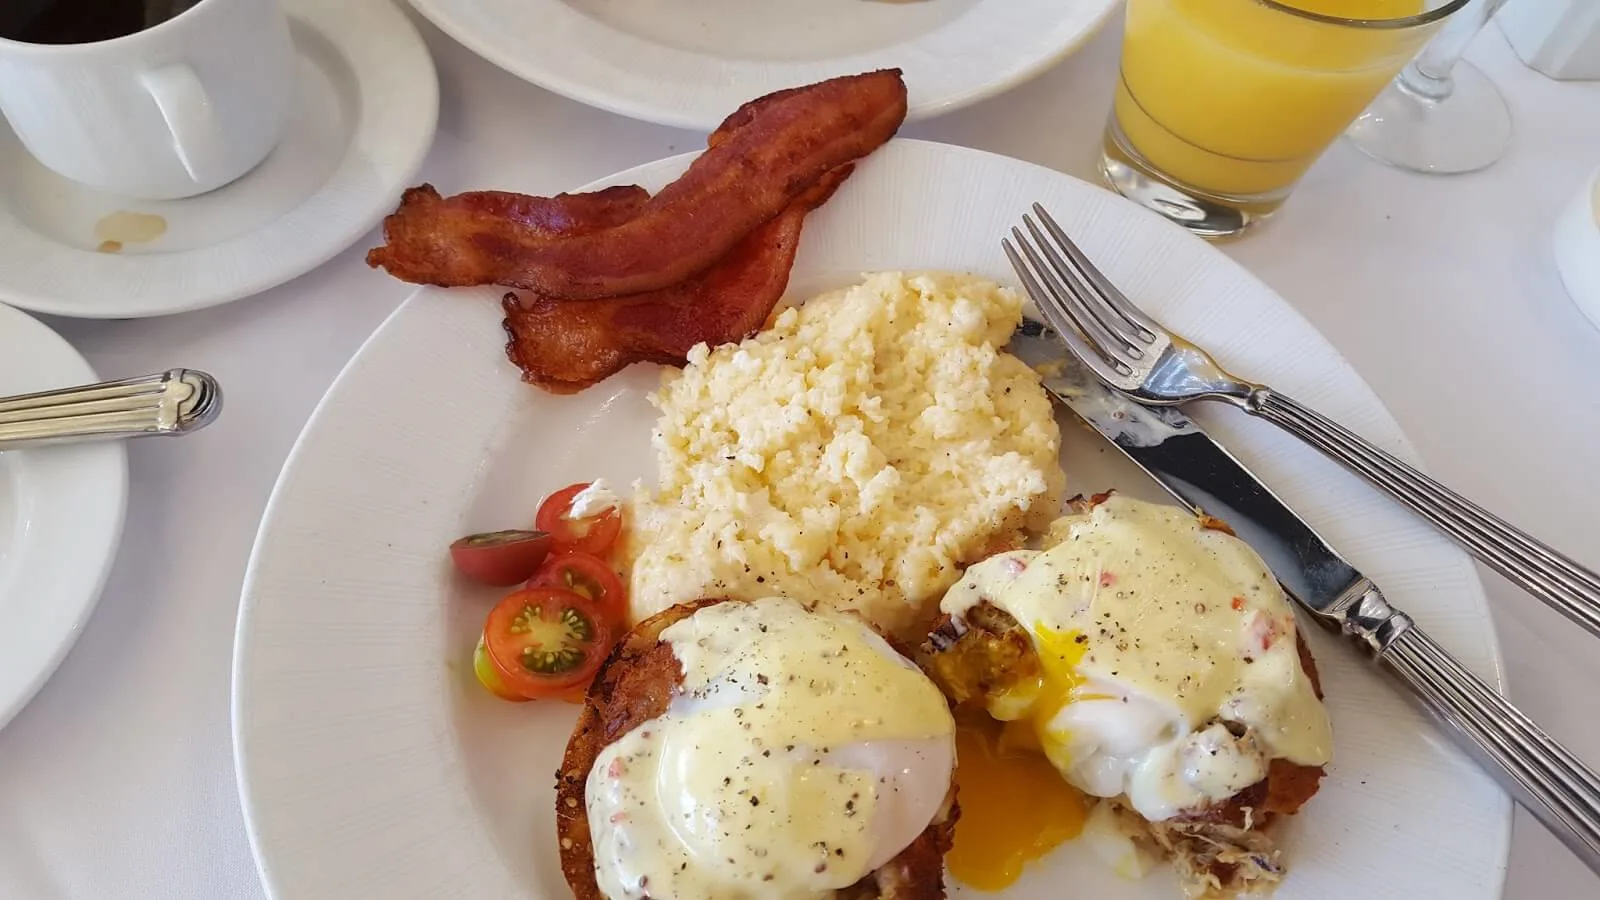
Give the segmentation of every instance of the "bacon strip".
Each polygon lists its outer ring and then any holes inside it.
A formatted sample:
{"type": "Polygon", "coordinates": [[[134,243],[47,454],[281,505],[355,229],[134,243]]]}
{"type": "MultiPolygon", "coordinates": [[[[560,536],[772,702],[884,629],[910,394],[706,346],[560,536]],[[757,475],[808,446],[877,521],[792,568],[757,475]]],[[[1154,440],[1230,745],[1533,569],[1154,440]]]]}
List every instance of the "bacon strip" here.
{"type": "Polygon", "coordinates": [[[572,393],[590,386],[636,362],[683,365],[690,348],[703,341],[713,346],[745,339],[760,329],[785,291],[806,215],[827,200],[852,171],[848,165],[830,173],[776,217],[749,234],[722,261],[685,282],[655,292],[575,304],[536,294],[520,299],[514,292],[504,298],[507,357],[522,370],[524,380],[555,393],[572,393]]]}
{"type": "Polygon", "coordinates": [[[714,136],[711,145],[680,178],[615,222],[581,234],[546,227],[577,204],[599,201],[615,213],[627,198],[574,195],[549,200],[553,210],[531,197],[526,209],[500,195],[466,195],[447,199],[413,193],[385,223],[386,245],[369,252],[368,263],[408,282],[452,286],[496,284],[533,290],[549,298],[584,301],[666,289],[708,269],[764,223],[778,215],[827,173],[863,157],[891,138],[906,115],[906,91],[899,70],[881,70],[776,93],[741,107],[714,136]],[[496,214],[497,203],[522,215],[496,214]]]}
{"type": "Polygon", "coordinates": [[[597,192],[540,197],[497,191],[468,192],[444,199],[430,183],[405,190],[399,208],[385,219],[384,228],[388,245],[368,251],[367,262],[372,267],[382,266],[404,281],[450,285],[477,284],[472,273],[482,271],[486,263],[470,244],[463,244],[461,235],[501,233],[508,235],[535,235],[545,238],[569,237],[614,227],[635,216],[651,196],[638,185],[610,187],[597,192]]]}

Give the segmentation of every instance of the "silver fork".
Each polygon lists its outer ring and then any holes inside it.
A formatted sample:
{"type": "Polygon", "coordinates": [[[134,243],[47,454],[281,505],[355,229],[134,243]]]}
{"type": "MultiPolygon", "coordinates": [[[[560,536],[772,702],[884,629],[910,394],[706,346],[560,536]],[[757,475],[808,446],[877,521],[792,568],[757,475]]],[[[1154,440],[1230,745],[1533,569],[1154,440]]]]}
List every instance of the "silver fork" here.
{"type": "Polygon", "coordinates": [[[1140,310],[1095,267],[1041,205],[1033,204],[1034,216],[1023,215],[1023,229],[1015,228],[1001,244],[1031,298],[1077,358],[1109,386],[1147,405],[1178,405],[1194,400],[1223,400],[1287,430],[1382,489],[1427,520],[1496,571],[1591,632],[1600,637],[1600,576],[1494,515],[1316,411],[1267,386],[1247,381],[1224,370],[1206,351],[1169,330],[1140,310]]]}

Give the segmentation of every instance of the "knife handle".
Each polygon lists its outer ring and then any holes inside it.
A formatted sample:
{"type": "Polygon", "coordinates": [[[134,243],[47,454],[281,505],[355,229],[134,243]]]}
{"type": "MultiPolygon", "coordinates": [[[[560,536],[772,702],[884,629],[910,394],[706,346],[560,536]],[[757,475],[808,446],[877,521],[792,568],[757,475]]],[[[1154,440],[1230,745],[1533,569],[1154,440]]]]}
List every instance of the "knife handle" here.
{"type": "Polygon", "coordinates": [[[1600,576],[1417,470],[1330,419],[1291,398],[1264,387],[1256,387],[1243,402],[1244,409],[1287,430],[1388,493],[1428,521],[1490,567],[1595,635],[1600,637],[1600,576]]]}
{"type": "Polygon", "coordinates": [[[1600,777],[1490,686],[1469,671],[1420,629],[1412,625],[1394,638],[1378,657],[1416,693],[1431,713],[1451,730],[1452,737],[1480,762],[1512,796],[1556,836],[1593,871],[1600,875],[1600,777]]]}
{"type": "Polygon", "coordinates": [[[212,375],[192,369],[175,369],[162,373],[131,379],[67,388],[26,395],[0,398],[0,450],[27,445],[118,439],[151,435],[178,435],[200,429],[215,419],[221,409],[221,390],[212,375]]]}

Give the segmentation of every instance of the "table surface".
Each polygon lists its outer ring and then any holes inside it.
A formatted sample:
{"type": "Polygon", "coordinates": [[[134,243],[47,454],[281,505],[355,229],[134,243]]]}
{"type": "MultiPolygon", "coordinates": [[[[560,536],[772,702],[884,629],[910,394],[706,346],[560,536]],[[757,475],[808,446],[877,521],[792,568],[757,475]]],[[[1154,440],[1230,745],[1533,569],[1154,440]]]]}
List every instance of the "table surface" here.
{"type": "MultiPolygon", "coordinates": [[[[228,409],[217,425],[189,439],[130,444],[131,494],[124,544],[99,607],[72,653],[38,697],[0,735],[0,895],[9,898],[173,898],[179,900],[262,897],[236,794],[229,721],[230,659],[241,578],[268,494],[300,428],[340,368],[410,290],[361,263],[371,235],[320,269],[275,290],[230,306],[163,319],[116,322],[51,320],[106,378],[190,365],[214,373],[226,387],[228,409]]],[[[1549,232],[1556,213],[1600,159],[1600,83],[1558,83],[1523,67],[1491,27],[1468,53],[1500,84],[1516,117],[1516,140],[1507,157],[1485,172],[1450,178],[1422,177],[1382,167],[1341,143],[1319,162],[1275,222],[1225,250],[1270,284],[1311,320],[1373,385],[1440,479],[1596,568],[1600,563],[1592,510],[1600,507],[1600,394],[1572,388],[1600,384],[1600,334],[1569,302],[1553,268],[1549,232]],[[1533,417],[1523,412],[1542,398],[1559,398],[1567,410],[1533,417]]],[[[440,134],[421,176],[448,191],[487,187],[552,194],[645,161],[702,146],[702,135],[627,120],[586,108],[519,81],[421,24],[439,65],[442,91],[440,134]]],[[[1091,180],[1121,37],[1115,25],[1057,68],[1003,96],[902,133],[1016,156],[1091,180]]],[[[1580,630],[1485,571],[1514,701],[1590,762],[1600,766],[1600,720],[1592,698],[1600,689],[1600,652],[1580,630]]],[[[1547,900],[1600,897],[1600,882],[1520,810],[1516,819],[1505,897],[1547,900]]]]}

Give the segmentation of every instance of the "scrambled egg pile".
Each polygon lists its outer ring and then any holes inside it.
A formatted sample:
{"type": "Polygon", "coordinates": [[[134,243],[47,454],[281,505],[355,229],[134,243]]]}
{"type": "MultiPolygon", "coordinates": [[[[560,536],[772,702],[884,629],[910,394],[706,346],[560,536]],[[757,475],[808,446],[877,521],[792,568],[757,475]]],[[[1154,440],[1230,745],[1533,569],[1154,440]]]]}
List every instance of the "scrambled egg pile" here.
{"type": "Polygon", "coordinates": [[[1020,322],[1022,302],[1017,292],[967,275],[880,273],[851,288],[826,294],[779,313],[770,328],[737,345],[693,349],[686,369],[668,372],[652,400],[662,412],[653,440],[658,458],[658,487],[636,496],[630,539],[632,613],[640,618],[678,602],[707,597],[756,598],[781,594],[859,611],[880,628],[905,633],[931,620],[940,595],[959,577],[962,567],[995,550],[1020,544],[1023,530],[1044,528],[1059,512],[1063,481],[1059,460],[1059,431],[1036,372],[1000,349],[1020,322]]]}

